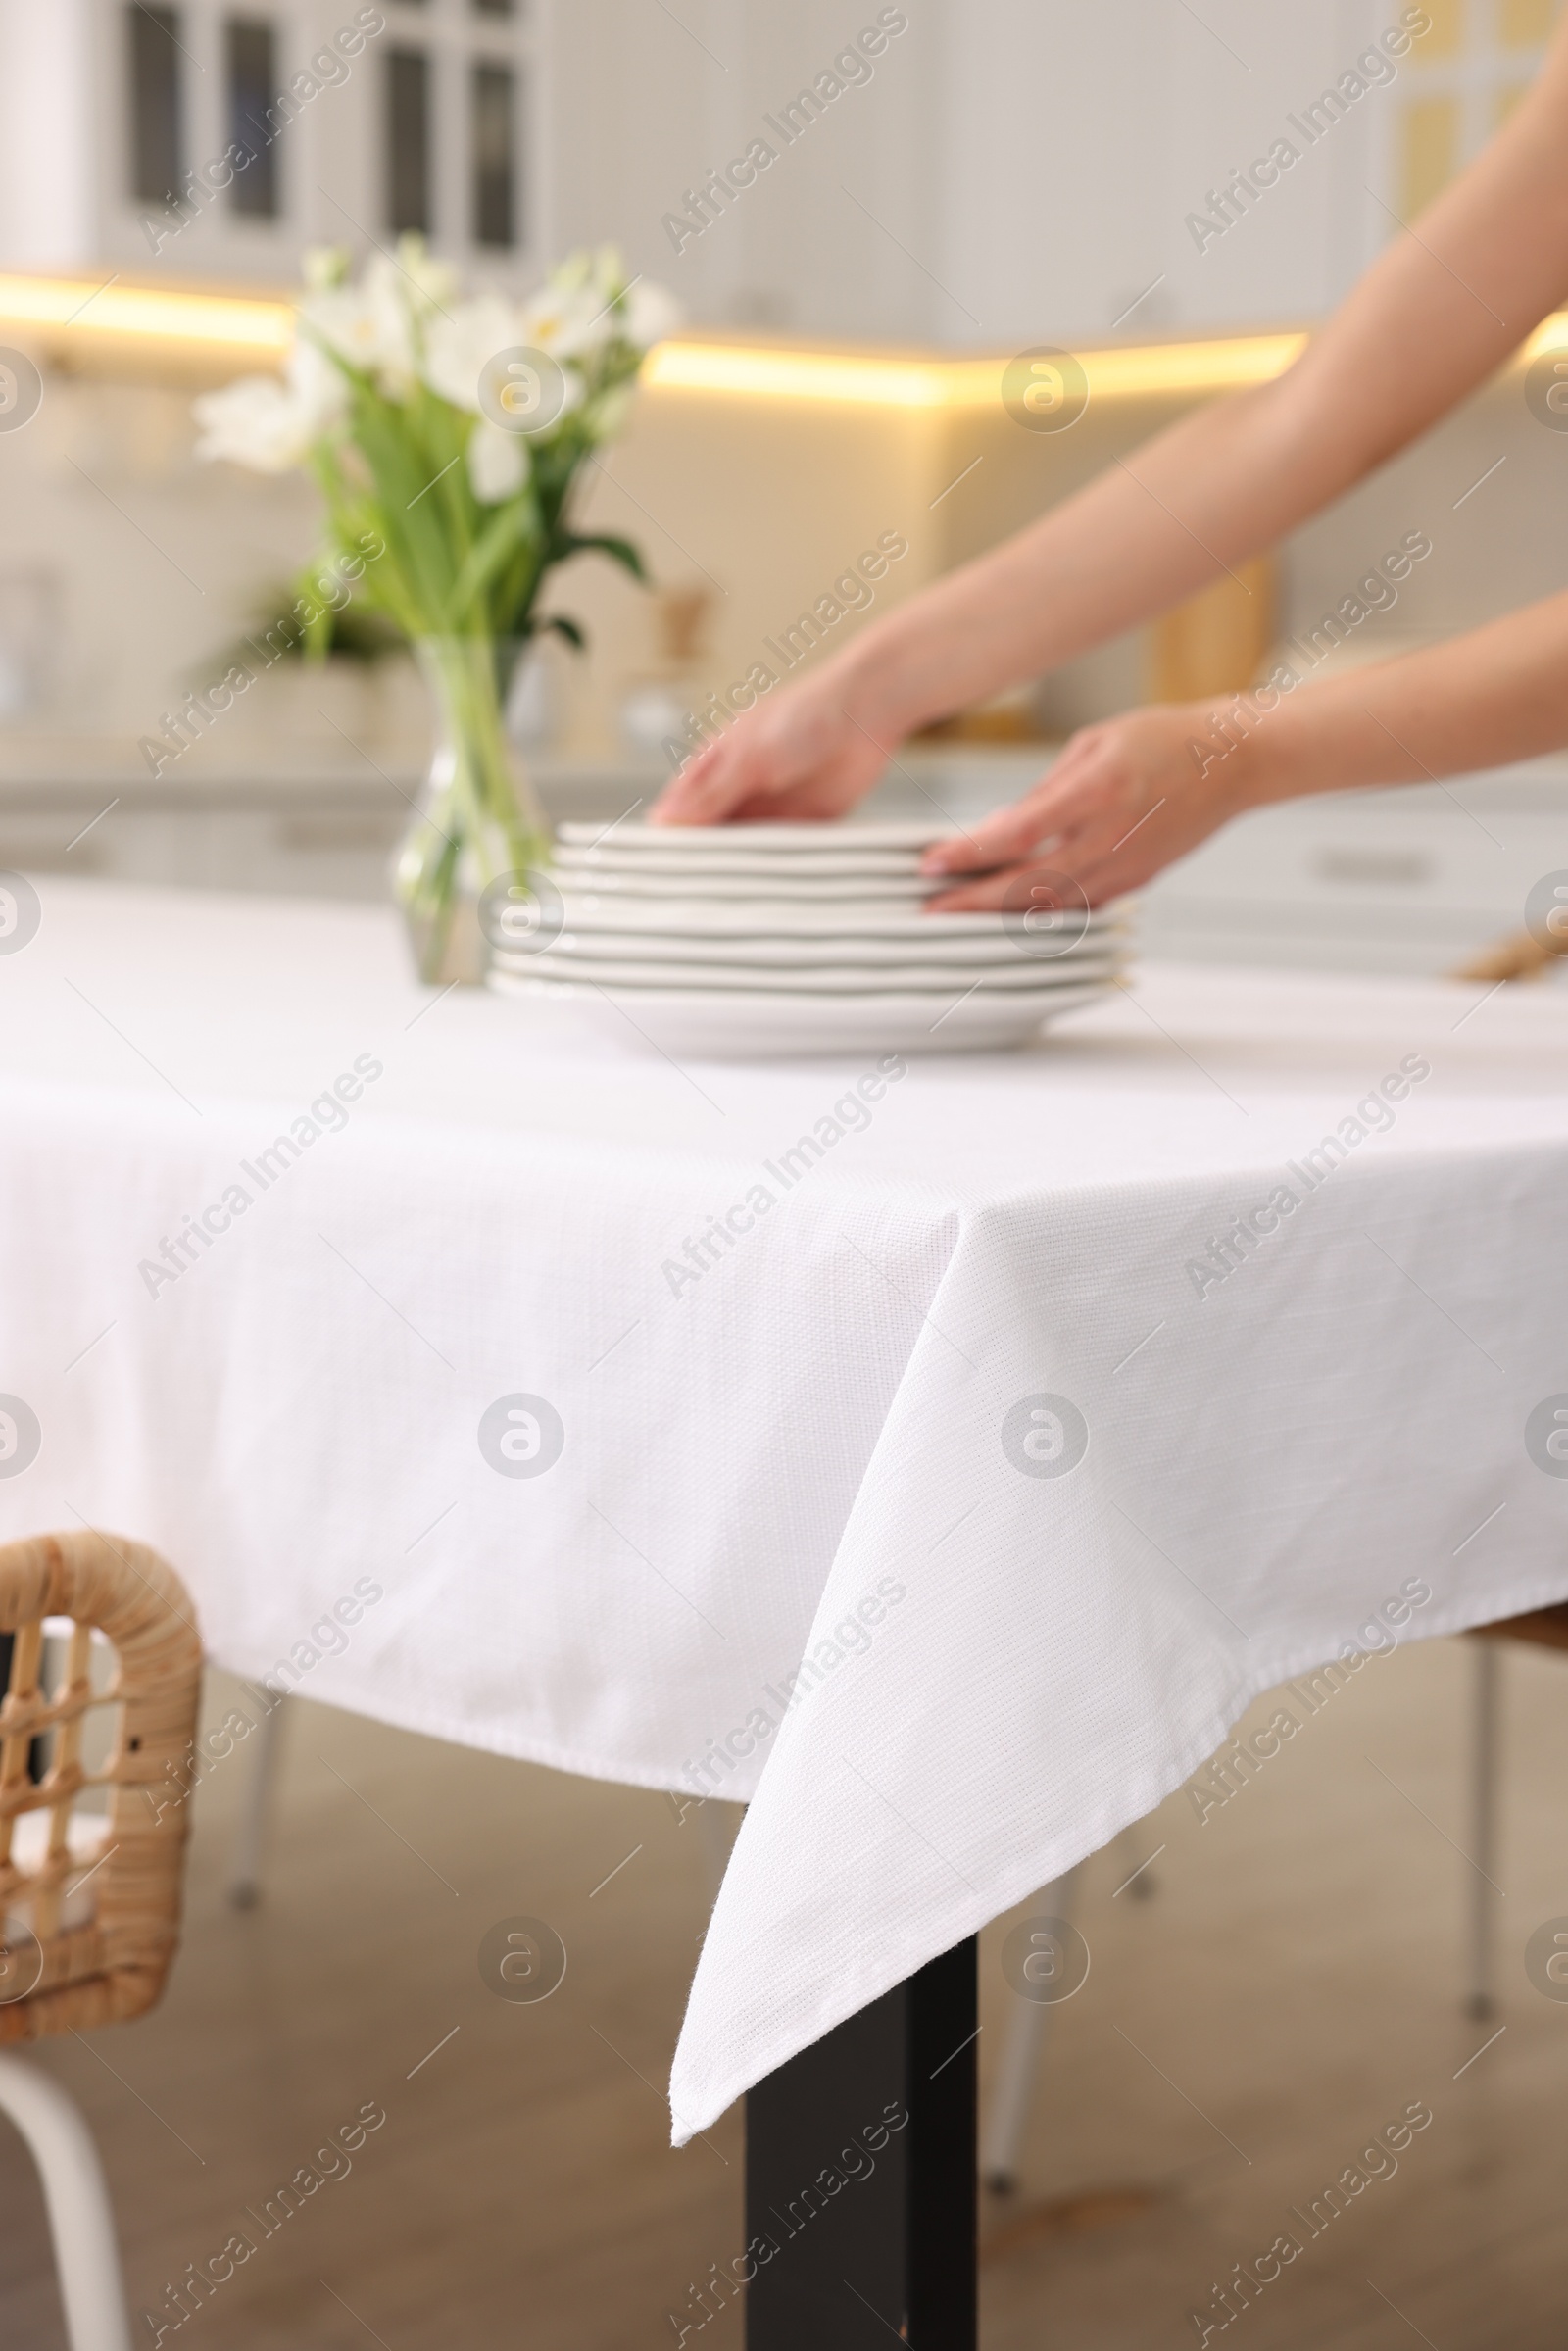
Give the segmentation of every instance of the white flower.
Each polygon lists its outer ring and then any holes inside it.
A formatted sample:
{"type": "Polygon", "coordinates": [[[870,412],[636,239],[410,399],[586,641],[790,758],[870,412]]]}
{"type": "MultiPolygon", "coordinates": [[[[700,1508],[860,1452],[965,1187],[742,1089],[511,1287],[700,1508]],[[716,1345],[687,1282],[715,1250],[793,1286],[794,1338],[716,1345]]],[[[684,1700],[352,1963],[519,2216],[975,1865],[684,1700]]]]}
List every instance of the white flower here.
{"type": "Polygon", "coordinates": [[[519,321],[521,342],[560,360],[583,357],[600,350],[615,333],[614,313],[610,301],[595,285],[581,285],[574,288],[552,284],[528,299],[522,307],[519,321]]]}
{"type": "Polygon", "coordinates": [[[299,344],[289,358],[286,383],[273,376],[249,376],[195,401],[194,412],[202,433],[196,454],[205,461],[224,459],[262,472],[280,473],[304,464],[312,447],[339,424],[347,406],[347,387],[332,361],[307,344],[299,344]]]}
{"type": "Polygon", "coordinates": [[[299,307],[302,321],[319,340],[354,367],[373,375],[385,396],[405,401],[415,382],[423,331],[446,318],[448,305],[456,303],[457,275],[449,266],[430,257],[421,237],[407,235],[400,239],[397,256],[379,253],[372,257],[358,285],[350,285],[318,266],[314,272],[313,288],[299,307]]]}
{"type": "Polygon", "coordinates": [[[302,406],[311,440],[318,439],[334,429],[346,416],[350,403],[350,389],[339,367],[318,345],[301,337],[294,343],[284,368],[289,390],[302,406]]]}
{"type": "Polygon", "coordinates": [[[430,319],[425,338],[424,375],[431,388],[455,406],[479,414],[479,376],[487,362],[501,352],[526,342],[514,306],[498,296],[489,294],[458,305],[449,316],[437,315],[430,319]]]}
{"type": "Polygon", "coordinates": [[[415,360],[413,332],[406,306],[384,273],[375,279],[369,271],[359,286],[343,286],[308,295],[299,308],[303,327],[359,370],[372,374],[391,398],[403,396],[413,376],[415,360]]]}
{"type": "Polygon", "coordinates": [[[299,333],[282,379],[251,376],[196,403],[201,457],[227,459],[261,471],[281,472],[304,463],[314,448],[344,425],[354,398],[348,373],[369,376],[389,399],[407,401],[421,376],[435,395],[475,419],[466,443],[468,475],[476,498],[491,506],[518,493],[531,475],[525,415],[516,408],[519,429],[508,430],[481,402],[481,379],[490,363],[508,351],[543,351],[560,367],[560,405],[551,380],[547,412],[536,402],[539,431],[548,433],[594,395],[583,426],[593,439],[608,439],[623,426],[629,396],[623,386],[596,391],[604,377],[624,375],[624,344],[641,351],[673,329],[677,315],[671,297],[654,285],[627,285],[622,258],[612,245],[575,254],[521,307],[494,292],[460,301],[453,270],[430,257],[421,238],[404,237],[395,256],[376,253],[354,285],[347,281],[348,256],[339,249],[319,249],[306,256],[307,290],[299,305],[299,333]]]}
{"type": "Polygon", "coordinates": [[[605,243],[596,248],[590,256],[578,256],[565,266],[569,269],[587,262],[587,280],[599,288],[603,299],[609,300],[618,295],[627,283],[627,272],[620,249],[614,243],[605,243]]]}
{"type": "Polygon", "coordinates": [[[626,340],[640,350],[646,350],[674,332],[681,322],[680,305],[664,287],[640,279],[627,290],[618,317],[619,327],[626,340]]]}
{"type": "Polygon", "coordinates": [[[276,376],[249,376],[195,400],[194,413],[200,431],[196,454],[204,461],[228,460],[259,471],[283,472],[299,464],[308,449],[300,408],[276,376]]]}
{"type": "Polygon", "coordinates": [[[498,504],[520,490],[528,479],[530,465],[526,443],[522,436],[508,431],[481,417],[472,428],[466,450],[468,477],[475,497],[483,504],[498,504]]]}
{"type": "Polygon", "coordinates": [[[446,310],[458,301],[460,281],[456,270],[449,265],[430,256],[422,236],[409,231],[399,238],[396,259],[378,254],[368,267],[367,281],[382,277],[397,282],[409,307],[418,316],[446,310]]]}
{"type": "MultiPolygon", "coordinates": [[[[576,292],[599,282],[598,272],[602,269],[608,273],[619,264],[616,248],[607,245],[594,250],[579,248],[553,267],[546,281],[551,289],[564,293],[576,292]]],[[[614,289],[611,283],[604,288],[606,296],[614,289]]]]}
{"type": "Polygon", "coordinates": [[[553,271],[545,288],[528,300],[521,314],[527,340],[560,359],[592,355],[618,336],[643,351],[675,330],[681,318],[677,303],[665,289],[641,278],[628,284],[619,249],[608,244],[592,252],[578,252],[553,271]]]}
{"type": "Polygon", "coordinates": [[[340,246],[320,246],[307,249],[302,258],[302,276],[308,289],[315,292],[322,292],[346,283],[351,264],[351,257],[347,248],[340,246]]]}

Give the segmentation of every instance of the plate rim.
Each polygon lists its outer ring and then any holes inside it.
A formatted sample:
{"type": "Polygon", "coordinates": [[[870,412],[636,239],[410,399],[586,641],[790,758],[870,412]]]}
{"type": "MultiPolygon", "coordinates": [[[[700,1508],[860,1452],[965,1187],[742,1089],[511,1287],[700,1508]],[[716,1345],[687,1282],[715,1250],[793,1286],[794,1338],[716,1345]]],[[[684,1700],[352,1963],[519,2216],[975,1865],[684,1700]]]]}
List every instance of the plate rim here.
{"type": "MultiPolygon", "coordinates": [[[[533,977],[544,983],[606,994],[663,998],[674,994],[795,1001],[836,999],[859,1002],[868,998],[905,995],[938,998],[958,989],[963,999],[978,996],[987,988],[983,976],[965,988],[966,970],[935,971],[924,982],[903,977],[896,986],[877,987],[875,968],[867,972],[868,985],[858,986],[840,981],[811,987],[806,974],[796,984],[778,985],[774,979],[728,974],[722,986],[699,987],[688,978],[665,982],[654,979],[601,979],[589,972],[573,973],[538,969],[536,964],[526,970],[505,965],[495,966],[508,978],[533,977]]],[[[1017,971],[990,988],[988,999],[1044,996],[1082,986],[1113,986],[1129,967],[1125,964],[1097,964],[1084,970],[1071,966],[1053,977],[1034,978],[1017,971]]],[[[672,967],[689,973],[689,966],[672,967]]]]}
{"type": "MultiPolygon", "coordinates": [[[[948,941],[1011,940],[1004,916],[984,912],[959,912],[951,914],[918,914],[902,918],[867,916],[850,925],[828,919],[813,922],[749,919],[718,923],[662,921],[643,924],[597,920],[581,914],[570,915],[563,927],[590,937],[615,936],[710,943],[737,939],[790,943],[840,939],[847,943],[910,941],[925,937],[937,944],[929,926],[941,925],[948,941]]],[[[1079,939],[1114,935],[1110,925],[1093,917],[1079,939]]]]}
{"type": "Polygon", "coordinates": [[[792,821],[770,820],[705,826],[640,824],[622,829],[622,819],[596,829],[589,819],[562,819],[555,828],[557,839],[569,847],[596,846],[617,833],[619,845],[662,853],[668,845],[732,849],[743,840],[782,849],[798,848],[810,853],[820,846],[844,846],[846,839],[864,848],[919,850],[952,836],[961,828],[890,820],[860,821],[851,817],[792,821]]]}
{"type": "MultiPolygon", "coordinates": [[[[942,991],[810,991],[796,995],[773,991],[671,989],[630,986],[590,988],[580,982],[502,973],[509,984],[505,992],[552,995],[559,1001],[572,996],[585,1001],[621,996],[643,999],[653,997],[665,1005],[724,1006],[744,998],[750,1004],[783,1004],[799,1001],[813,1004],[835,1004],[879,1006],[902,1003],[923,1005],[942,991]]],[[[1069,987],[1009,990],[1004,1001],[1010,1004],[1049,999],[1063,993],[1107,994],[1115,984],[1112,979],[1094,977],[1075,982],[1069,987]]],[[[956,1000],[958,1004],[973,1001],[973,990],[956,1000]]],[[[1004,1000],[994,993],[986,1002],[996,1006],[1004,1000]]]]}

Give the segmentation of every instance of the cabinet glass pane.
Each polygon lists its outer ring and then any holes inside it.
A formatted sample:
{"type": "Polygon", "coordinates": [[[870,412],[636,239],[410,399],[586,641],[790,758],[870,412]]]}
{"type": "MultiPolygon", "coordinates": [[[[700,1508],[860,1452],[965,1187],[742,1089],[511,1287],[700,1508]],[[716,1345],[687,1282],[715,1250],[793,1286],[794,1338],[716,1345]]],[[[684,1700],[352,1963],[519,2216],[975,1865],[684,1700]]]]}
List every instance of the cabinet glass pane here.
{"type": "Polygon", "coordinates": [[[176,199],[183,157],[178,42],[180,20],[178,10],[132,5],[123,12],[128,57],[131,193],[138,199],[162,204],[176,199]]]}
{"type": "Polygon", "coordinates": [[[395,232],[415,231],[428,234],[431,230],[430,67],[428,56],[420,50],[393,49],[386,58],[386,185],[387,224],[395,232]]]}
{"type": "Polygon", "coordinates": [[[511,68],[482,62],[472,69],[471,98],[472,233],[475,244],[493,248],[510,248],[516,243],[515,79],[511,68]]]}
{"type": "Polygon", "coordinates": [[[232,210],[243,217],[275,219],[279,211],[275,136],[266,113],[276,97],[276,39],[273,24],[264,20],[230,19],[225,29],[229,141],[253,160],[237,171],[228,195],[232,210]]]}

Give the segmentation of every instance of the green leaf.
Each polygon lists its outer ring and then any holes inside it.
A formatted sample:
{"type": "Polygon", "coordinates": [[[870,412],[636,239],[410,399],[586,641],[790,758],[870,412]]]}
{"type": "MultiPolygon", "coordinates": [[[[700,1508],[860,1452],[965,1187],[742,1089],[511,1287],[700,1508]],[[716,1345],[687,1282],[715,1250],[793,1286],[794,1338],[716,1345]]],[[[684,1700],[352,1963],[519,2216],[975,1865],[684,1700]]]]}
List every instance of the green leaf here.
{"type": "Polygon", "coordinates": [[[307,601],[310,612],[303,629],[302,649],[308,661],[323,662],[331,649],[334,632],[334,613],[332,609],[316,595],[307,575],[306,581],[301,590],[301,597],[307,601]]]}
{"type": "Polygon", "coordinates": [[[565,615],[556,614],[537,624],[534,634],[558,633],[578,652],[586,651],[587,635],[578,622],[565,615]]]}
{"type": "MultiPolygon", "coordinates": [[[[312,449],[311,465],[325,498],[331,536],[347,549],[361,546],[371,533],[385,551],[367,568],[354,594],[366,612],[379,612],[409,639],[442,634],[488,635],[502,641],[550,629],[580,650],[586,640],[577,623],[558,617],[537,624],[530,615],[550,567],[580,553],[603,553],[644,585],[650,577],[637,545],[613,533],[576,532],[568,521],[568,505],[593,445],[586,418],[575,412],[533,445],[529,484],[497,508],[478,501],[464,460],[475,420],[416,376],[396,399],[388,396],[376,376],[333,352],[329,355],[351,392],[345,424],[312,449]]],[[[622,374],[635,373],[634,355],[617,348],[603,359],[590,387],[595,397],[622,374]]],[[[312,630],[312,651],[324,649],[325,631],[312,630]]]]}
{"type": "Polygon", "coordinates": [[[567,530],[558,534],[554,551],[559,561],[577,553],[595,551],[604,553],[619,563],[642,584],[652,585],[651,577],[640,551],[634,542],[614,534],[603,533],[581,534],[567,530]]]}
{"type": "Polygon", "coordinates": [[[537,533],[537,521],[532,500],[522,494],[503,506],[481,532],[469,552],[452,591],[449,619],[458,631],[489,585],[517,549],[537,533]]]}

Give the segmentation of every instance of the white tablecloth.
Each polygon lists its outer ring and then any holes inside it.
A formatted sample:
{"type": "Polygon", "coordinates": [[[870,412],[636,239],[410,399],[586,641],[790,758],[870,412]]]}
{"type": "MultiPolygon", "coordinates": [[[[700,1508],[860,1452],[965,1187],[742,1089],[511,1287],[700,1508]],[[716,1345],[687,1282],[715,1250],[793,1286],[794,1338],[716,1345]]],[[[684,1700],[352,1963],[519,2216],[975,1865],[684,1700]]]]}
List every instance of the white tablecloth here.
{"type": "Polygon", "coordinates": [[[1014,1056],[695,1067],[469,991],[434,1000],[409,984],[391,921],[374,911],[44,883],[38,936],[0,961],[0,1534],[91,1520],[159,1545],[189,1580],[216,1658],[395,1723],[583,1773],[753,1800],[702,1955],[670,2092],[680,2139],[802,2046],[1148,1811],[1211,1750],[1253,1694],[1348,1648],[1444,1632],[1568,1595],[1568,1487],[1530,1413],[1568,1385],[1563,1202],[1568,1193],[1568,1002],[1553,993],[1165,970],[1014,1056]]]}

